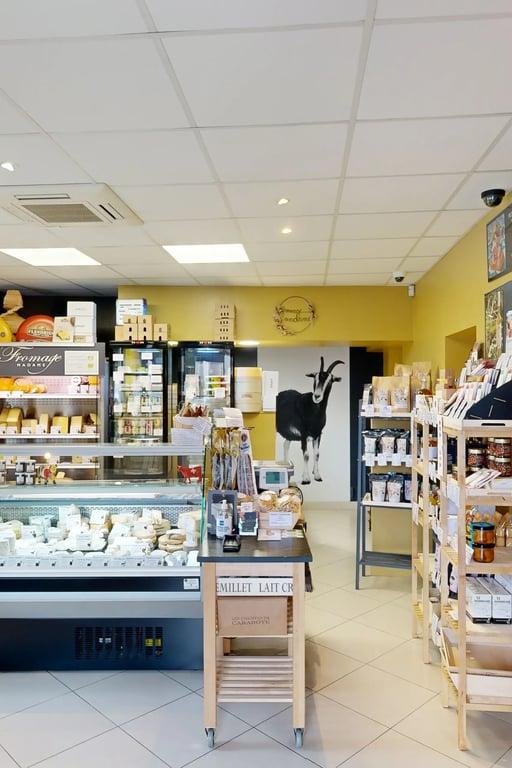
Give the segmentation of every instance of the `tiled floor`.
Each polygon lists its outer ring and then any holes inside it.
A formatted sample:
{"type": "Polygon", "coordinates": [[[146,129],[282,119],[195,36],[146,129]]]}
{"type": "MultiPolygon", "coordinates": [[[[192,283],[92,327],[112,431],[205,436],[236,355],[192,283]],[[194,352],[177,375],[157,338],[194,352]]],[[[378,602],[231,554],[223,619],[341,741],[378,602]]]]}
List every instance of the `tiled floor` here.
{"type": "Polygon", "coordinates": [[[202,674],[198,672],[94,672],[0,674],[0,768],[24,768],[35,765],[45,768],[179,768],[184,765],[200,768],[258,768],[262,765],[298,768],[311,766],[355,768],[458,768],[512,767],[512,730],[509,716],[472,713],[469,718],[470,751],[458,752],[454,709],[444,710],[439,703],[440,675],[438,664],[422,664],[420,641],[410,640],[409,573],[367,578],[360,593],[353,588],[354,509],[351,505],[335,510],[314,510],[308,513],[309,538],[314,554],[313,574],[315,591],[307,597],[307,724],[303,750],[293,750],[290,708],[283,705],[229,705],[220,710],[216,748],[208,750],[202,724],[202,674]]]}

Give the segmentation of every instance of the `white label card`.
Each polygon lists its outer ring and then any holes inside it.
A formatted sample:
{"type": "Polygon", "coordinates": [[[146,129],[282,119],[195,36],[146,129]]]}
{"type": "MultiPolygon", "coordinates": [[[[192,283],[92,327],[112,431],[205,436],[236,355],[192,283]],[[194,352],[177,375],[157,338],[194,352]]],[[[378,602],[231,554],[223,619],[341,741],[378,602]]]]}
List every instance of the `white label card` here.
{"type": "Polygon", "coordinates": [[[151,351],[142,351],[141,354],[141,359],[144,360],[152,360],[153,354],[153,352],[151,351]]]}
{"type": "Polygon", "coordinates": [[[61,427],[59,426],[51,426],[50,429],[50,434],[53,435],[57,435],[61,434],[61,427]]]}
{"type": "Polygon", "coordinates": [[[374,415],[375,411],[374,405],[372,404],[368,404],[364,412],[366,416],[370,417],[374,415]]]}
{"type": "Polygon", "coordinates": [[[183,586],[184,590],[198,590],[199,588],[199,578],[184,578],[183,582],[183,586]]]}
{"type": "Polygon", "coordinates": [[[405,466],[408,467],[412,467],[412,455],[407,455],[405,458],[405,466]]]}
{"type": "Polygon", "coordinates": [[[269,511],[269,527],[272,528],[289,527],[291,528],[293,524],[293,512],[287,512],[285,511],[281,512],[277,512],[269,511]]]}
{"type": "Polygon", "coordinates": [[[387,460],[385,455],[381,453],[377,455],[377,460],[378,466],[387,466],[387,460]]]}
{"type": "Polygon", "coordinates": [[[403,457],[399,454],[398,453],[394,453],[392,456],[392,464],[395,466],[401,465],[403,457]]]}
{"type": "Polygon", "coordinates": [[[37,435],[41,435],[46,434],[45,430],[43,426],[38,424],[37,426],[36,424],[36,433],[37,435]]]}
{"type": "Polygon", "coordinates": [[[64,355],[65,375],[99,375],[99,351],[95,350],[65,350],[64,355]]]}
{"type": "Polygon", "coordinates": [[[369,453],[365,454],[365,465],[368,467],[373,467],[375,464],[375,454],[372,454],[369,453]]]}
{"type": "Polygon", "coordinates": [[[112,360],[115,362],[123,362],[124,357],[123,354],[124,353],[114,353],[112,356],[112,360]]]}

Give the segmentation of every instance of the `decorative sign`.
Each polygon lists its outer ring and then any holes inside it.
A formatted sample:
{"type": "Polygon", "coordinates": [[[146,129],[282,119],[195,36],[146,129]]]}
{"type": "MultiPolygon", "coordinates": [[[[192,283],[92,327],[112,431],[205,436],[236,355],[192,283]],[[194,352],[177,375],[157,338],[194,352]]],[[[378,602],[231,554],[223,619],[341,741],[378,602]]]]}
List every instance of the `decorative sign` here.
{"type": "Polygon", "coordinates": [[[509,206],[495,218],[487,224],[487,262],[488,280],[491,281],[511,271],[512,269],[512,206],[509,206]]]}
{"type": "Polygon", "coordinates": [[[303,332],[311,326],[316,318],[316,312],[312,303],[303,297],[294,295],[287,298],[275,307],[273,318],[276,328],[284,335],[297,335],[303,332]]]}
{"type": "Polygon", "coordinates": [[[18,377],[26,375],[31,376],[43,375],[48,376],[76,375],[98,374],[103,361],[102,345],[87,349],[63,350],[62,347],[38,344],[18,346],[5,344],[0,346],[0,376],[9,376],[18,377]],[[75,367],[81,369],[75,371],[75,367]],[[84,366],[85,361],[87,356],[87,362],[84,366]]]}
{"type": "Polygon", "coordinates": [[[65,375],[99,375],[99,352],[96,350],[65,350],[65,375]]]}
{"type": "Polygon", "coordinates": [[[217,595],[222,596],[239,596],[243,595],[262,596],[291,596],[293,593],[293,578],[281,577],[276,578],[266,577],[258,578],[236,577],[217,577],[217,595]]]}

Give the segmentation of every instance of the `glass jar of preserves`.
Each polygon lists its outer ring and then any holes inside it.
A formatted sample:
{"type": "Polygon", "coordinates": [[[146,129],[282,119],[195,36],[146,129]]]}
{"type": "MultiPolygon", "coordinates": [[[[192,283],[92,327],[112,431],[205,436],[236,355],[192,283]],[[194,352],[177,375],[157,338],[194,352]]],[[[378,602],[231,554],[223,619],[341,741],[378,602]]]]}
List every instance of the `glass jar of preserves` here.
{"type": "Polygon", "coordinates": [[[467,452],[467,465],[471,470],[483,468],[485,466],[486,454],[485,449],[481,448],[469,448],[467,452]]]}
{"type": "Polygon", "coordinates": [[[512,477],[512,466],[510,457],[494,457],[494,468],[500,472],[500,477],[512,477]]]}
{"type": "Polygon", "coordinates": [[[490,544],[486,545],[476,545],[473,550],[473,557],[474,561],[482,563],[492,563],[494,560],[495,548],[494,544],[490,544]]]}
{"type": "Polygon", "coordinates": [[[510,438],[494,438],[494,456],[497,458],[511,458],[512,454],[512,446],[510,438]]]}
{"type": "Polygon", "coordinates": [[[495,526],[493,523],[485,522],[471,522],[471,538],[473,546],[482,545],[495,545],[495,526]]]}

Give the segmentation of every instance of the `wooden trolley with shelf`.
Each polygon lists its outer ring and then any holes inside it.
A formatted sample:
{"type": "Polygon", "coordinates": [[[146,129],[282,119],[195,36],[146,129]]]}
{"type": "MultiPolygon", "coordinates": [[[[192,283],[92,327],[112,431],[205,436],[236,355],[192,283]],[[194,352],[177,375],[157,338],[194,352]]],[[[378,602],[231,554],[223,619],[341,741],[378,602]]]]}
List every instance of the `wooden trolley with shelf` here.
{"type": "Polygon", "coordinates": [[[512,437],[512,422],[491,422],[465,421],[456,425],[443,419],[443,463],[441,469],[441,519],[442,541],[441,553],[442,655],[444,686],[442,693],[443,706],[448,706],[451,693],[456,698],[458,713],[458,745],[461,750],[467,749],[466,715],[469,710],[492,711],[512,711],[512,626],[507,624],[475,624],[466,616],[466,579],[472,575],[512,574],[512,548],[496,548],[494,562],[486,564],[466,559],[466,505],[481,504],[512,506],[512,492],[506,483],[501,490],[499,478],[491,488],[471,489],[466,486],[466,442],[473,437],[512,437]],[[447,540],[447,511],[448,499],[457,505],[457,547],[447,540]],[[457,481],[447,475],[447,438],[457,439],[457,481]],[[450,601],[448,594],[447,566],[449,562],[458,573],[458,599],[450,601]]]}
{"type": "MultiPolygon", "coordinates": [[[[202,565],[203,610],[204,622],[204,723],[209,746],[214,746],[217,720],[217,704],[239,702],[250,703],[275,702],[292,703],[292,722],[296,747],[302,746],[305,723],[305,643],[304,620],[305,594],[305,563],[311,562],[312,556],[305,537],[292,536],[278,541],[258,541],[251,537],[243,538],[240,552],[223,553],[221,540],[204,538],[199,558],[202,565]],[[231,638],[223,637],[218,631],[218,603],[217,580],[223,577],[231,577],[239,582],[244,579],[259,580],[285,579],[291,586],[291,596],[287,598],[286,634],[278,635],[255,632],[254,637],[282,637],[287,639],[287,655],[236,655],[231,652],[231,638]]],[[[233,599],[245,600],[243,594],[233,599]]],[[[257,600],[267,600],[264,595],[257,600]]],[[[251,636],[244,632],[243,637],[251,636]]]]}

